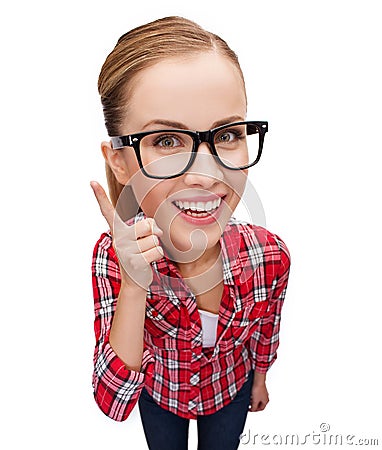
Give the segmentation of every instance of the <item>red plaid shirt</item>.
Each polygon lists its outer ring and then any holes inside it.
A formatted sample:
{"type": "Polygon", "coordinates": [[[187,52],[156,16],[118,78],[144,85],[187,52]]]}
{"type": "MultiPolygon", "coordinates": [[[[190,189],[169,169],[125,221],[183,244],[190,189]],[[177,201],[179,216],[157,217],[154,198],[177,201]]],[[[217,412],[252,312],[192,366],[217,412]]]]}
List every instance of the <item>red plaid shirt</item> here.
{"type": "MultiPolygon", "coordinates": [[[[160,406],[182,417],[195,419],[199,415],[212,414],[230,402],[244,384],[251,369],[265,373],[275,360],[279,341],[280,314],[286,291],[290,262],[289,252],[283,241],[276,235],[259,226],[251,225],[231,219],[220,240],[222,252],[224,289],[219,314],[216,343],[213,349],[202,349],[202,329],[195,296],[186,285],[174,264],[165,256],[159,261],[152,263],[154,278],[147,295],[143,361],[141,371],[129,370],[113,350],[108,339],[120,287],[120,272],[110,233],[103,233],[93,250],[92,275],[95,306],[95,320],[94,324],[96,343],[94,358],[93,389],[96,401],[103,412],[114,420],[122,421],[126,419],[138,400],[143,386],[160,406]]],[[[132,221],[142,220],[145,216],[140,212],[132,221]]]]}

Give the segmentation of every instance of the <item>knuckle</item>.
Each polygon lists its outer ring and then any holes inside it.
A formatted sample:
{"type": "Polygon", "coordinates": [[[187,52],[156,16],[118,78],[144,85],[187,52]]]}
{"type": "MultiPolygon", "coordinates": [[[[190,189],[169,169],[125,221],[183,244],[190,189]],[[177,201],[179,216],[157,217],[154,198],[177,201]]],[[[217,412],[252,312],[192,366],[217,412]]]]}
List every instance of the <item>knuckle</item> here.
{"type": "Polygon", "coordinates": [[[153,229],[155,223],[153,218],[149,218],[145,220],[147,221],[146,223],[147,231],[151,232],[153,229]]]}
{"type": "Polygon", "coordinates": [[[132,232],[133,232],[133,238],[134,240],[138,240],[140,236],[140,233],[141,235],[143,231],[144,233],[145,225],[140,222],[137,222],[139,223],[134,224],[132,232]]]}
{"type": "Polygon", "coordinates": [[[137,249],[139,253],[143,253],[144,249],[143,244],[144,243],[139,240],[137,240],[136,245],[137,245],[137,249]]]}
{"type": "Polygon", "coordinates": [[[133,225],[131,229],[132,235],[132,239],[136,240],[138,239],[139,231],[139,224],[137,223],[133,225]]]}

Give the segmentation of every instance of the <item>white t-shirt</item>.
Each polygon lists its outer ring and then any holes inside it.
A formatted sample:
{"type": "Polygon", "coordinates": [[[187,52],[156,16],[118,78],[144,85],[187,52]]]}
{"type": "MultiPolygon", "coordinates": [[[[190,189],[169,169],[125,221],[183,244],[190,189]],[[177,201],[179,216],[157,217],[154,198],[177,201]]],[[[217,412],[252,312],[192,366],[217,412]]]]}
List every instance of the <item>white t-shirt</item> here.
{"type": "Polygon", "coordinates": [[[217,327],[218,321],[218,314],[214,314],[210,312],[199,309],[199,313],[201,318],[202,328],[202,341],[203,339],[202,346],[205,347],[214,347],[216,342],[217,327]]]}

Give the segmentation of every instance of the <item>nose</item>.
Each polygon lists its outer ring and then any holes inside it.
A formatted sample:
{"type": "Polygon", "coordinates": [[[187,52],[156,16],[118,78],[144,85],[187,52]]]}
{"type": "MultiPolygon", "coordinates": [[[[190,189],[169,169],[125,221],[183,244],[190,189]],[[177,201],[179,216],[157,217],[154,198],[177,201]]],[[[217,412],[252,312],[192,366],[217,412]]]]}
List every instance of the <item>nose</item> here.
{"type": "Polygon", "coordinates": [[[223,174],[221,166],[216,160],[216,157],[212,155],[209,146],[206,142],[201,142],[197,150],[196,157],[192,165],[184,175],[184,182],[189,185],[198,185],[204,188],[208,188],[223,179],[223,174]]]}

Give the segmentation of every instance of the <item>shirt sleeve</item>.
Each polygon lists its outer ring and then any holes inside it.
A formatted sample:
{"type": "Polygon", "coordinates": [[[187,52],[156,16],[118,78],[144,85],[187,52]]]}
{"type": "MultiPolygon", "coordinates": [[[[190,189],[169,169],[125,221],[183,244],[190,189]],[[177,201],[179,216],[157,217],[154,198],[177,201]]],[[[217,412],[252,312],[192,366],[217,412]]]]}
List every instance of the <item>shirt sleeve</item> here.
{"type": "Polygon", "coordinates": [[[117,421],[126,420],[136,403],[144,385],[145,373],[150,368],[151,356],[148,350],[144,351],[141,371],[135,371],[127,369],[123,361],[116,355],[109,342],[109,334],[120,288],[120,271],[117,257],[112,246],[112,240],[110,234],[104,233],[95,246],[92,261],[92,281],[95,313],[94,328],[96,342],[94,354],[93,389],[96,402],[102,411],[111,418],[117,421]]]}
{"type": "Polygon", "coordinates": [[[277,274],[273,282],[269,306],[266,314],[260,321],[258,327],[250,339],[250,352],[252,359],[252,368],[259,373],[266,373],[271,366],[275,361],[277,357],[277,351],[279,344],[279,333],[280,327],[281,311],[285,298],[290,268],[290,254],[285,244],[277,235],[273,235],[279,249],[279,253],[277,274]]]}

